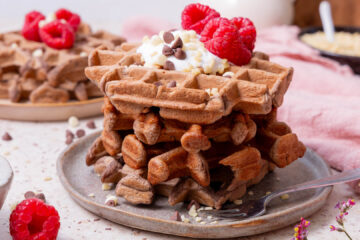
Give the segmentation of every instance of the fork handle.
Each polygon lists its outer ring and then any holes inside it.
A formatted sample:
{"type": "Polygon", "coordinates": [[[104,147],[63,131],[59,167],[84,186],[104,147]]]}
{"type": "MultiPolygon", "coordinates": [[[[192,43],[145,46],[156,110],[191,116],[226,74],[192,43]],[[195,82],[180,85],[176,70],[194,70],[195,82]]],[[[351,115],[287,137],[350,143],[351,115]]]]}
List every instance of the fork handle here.
{"type": "Polygon", "coordinates": [[[360,168],[355,169],[351,170],[341,172],[341,173],[322,178],[313,180],[299,184],[291,186],[288,187],[282,190],[276,191],[266,196],[265,197],[267,202],[274,198],[275,197],[288,193],[304,190],[309,189],[329,186],[337,184],[349,182],[353,181],[358,180],[360,179],[360,168]]]}

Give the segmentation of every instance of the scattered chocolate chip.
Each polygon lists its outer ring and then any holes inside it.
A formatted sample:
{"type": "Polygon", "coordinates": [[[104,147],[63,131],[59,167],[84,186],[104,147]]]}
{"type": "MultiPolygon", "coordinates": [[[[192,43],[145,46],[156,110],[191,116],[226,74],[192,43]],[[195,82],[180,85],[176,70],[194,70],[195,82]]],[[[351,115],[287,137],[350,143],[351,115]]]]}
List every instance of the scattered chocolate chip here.
{"type": "Polygon", "coordinates": [[[105,230],[112,230],[112,228],[108,227],[109,228],[105,228],[105,230]]]}
{"type": "Polygon", "coordinates": [[[174,63],[168,60],[167,60],[164,65],[164,69],[167,70],[175,70],[175,66],[174,63]]]}
{"type": "Polygon", "coordinates": [[[171,81],[167,84],[168,89],[169,88],[177,87],[176,86],[177,84],[175,80],[173,80],[171,81]]]}
{"type": "Polygon", "coordinates": [[[102,220],[99,218],[95,218],[97,219],[93,219],[94,222],[102,220]]]}
{"type": "Polygon", "coordinates": [[[200,208],[200,204],[196,201],[195,200],[191,200],[187,207],[187,210],[191,210],[190,209],[194,204],[195,206],[195,208],[196,210],[200,208]]]}
{"type": "Polygon", "coordinates": [[[183,44],[182,39],[179,37],[177,37],[173,44],[171,46],[172,49],[181,48],[182,48],[183,44]]]}
{"type": "Polygon", "coordinates": [[[116,204],[114,200],[110,200],[106,202],[106,205],[114,207],[115,205],[116,207],[116,204]]]}
{"type": "Polygon", "coordinates": [[[90,129],[95,129],[96,127],[95,123],[92,119],[90,122],[89,120],[86,124],[86,126],[90,129]]]}
{"type": "Polygon", "coordinates": [[[78,129],[76,132],[76,136],[79,138],[83,137],[84,135],[85,137],[85,131],[82,129],[78,129]]]}
{"type": "Polygon", "coordinates": [[[177,59],[182,60],[186,59],[186,55],[185,50],[184,52],[181,48],[177,48],[175,51],[175,54],[174,55],[177,59]]]}
{"type": "Polygon", "coordinates": [[[174,37],[172,33],[170,32],[164,32],[163,36],[164,42],[169,44],[170,43],[174,40],[174,37]]]}
{"type": "Polygon", "coordinates": [[[155,82],[154,81],[154,85],[158,87],[162,85],[163,84],[159,81],[155,82]]]}
{"type": "Polygon", "coordinates": [[[174,50],[168,46],[166,45],[164,45],[162,50],[162,54],[168,57],[169,56],[174,55],[174,50]]]}
{"type": "Polygon", "coordinates": [[[65,143],[68,145],[70,145],[73,141],[74,137],[68,136],[67,135],[65,143]]]}
{"type": "Polygon", "coordinates": [[[24,194],[24,198],[27,199],[32,198],[36,198],[42,200],[44,202],[46,202],[46,199],[44,194],[42,193],[35,194],[33,191],[28,191],[24,194]]]}
{"type": "Polygon", "coordinates": [[[2,137],[2,140],[7,141],[11,141],[12,139],[11,135],[7,132],[6,131],[2,137]]]}
{"type": "Polygon", "coordinates": [[[69,137],[74,138],[74,135],[70,130],[66,130],[66,137],[68,138],[69,137]]]}
{"type": "Polygon", "coordinates": [[[175,221],[181,221],[181,217],[178,211],[175,211],[171,217],[170,216],[170,220],[175,221]]]}
{"type": "Polygon", "coordinates": [[[44,202],[46,202],[46,199],[44,194],[42,193],[38,193],[40,194],[36,194],[35,197],[36,198],[37,198],[43,201],[44,202]]]}
{"type": "Polygon", "coordinates": [[[35,198],[36,194],[32,191],[28,191],[24,194],[24,198],[27,199],[31,198],[35,198]]]}

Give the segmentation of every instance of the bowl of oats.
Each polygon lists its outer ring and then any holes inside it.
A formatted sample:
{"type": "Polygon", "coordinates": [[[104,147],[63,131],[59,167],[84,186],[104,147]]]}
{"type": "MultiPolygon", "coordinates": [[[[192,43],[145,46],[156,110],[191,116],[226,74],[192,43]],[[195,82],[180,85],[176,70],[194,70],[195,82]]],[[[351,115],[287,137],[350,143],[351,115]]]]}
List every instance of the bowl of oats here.
{"type": "Polygon", "coordinates": [[[353,70],[356,74],[360,74],[360,28],[354,27],[335,27],[335,33],[333,42],[329,42],[326,38],[325,34],[323,31],[322,27],[312,27],[302,30],[299,34],[299,39],[306,44],[314,48],[319,50],[322,56],[330,58],[339,62],[339,63],[349,65],[353,70]]]}

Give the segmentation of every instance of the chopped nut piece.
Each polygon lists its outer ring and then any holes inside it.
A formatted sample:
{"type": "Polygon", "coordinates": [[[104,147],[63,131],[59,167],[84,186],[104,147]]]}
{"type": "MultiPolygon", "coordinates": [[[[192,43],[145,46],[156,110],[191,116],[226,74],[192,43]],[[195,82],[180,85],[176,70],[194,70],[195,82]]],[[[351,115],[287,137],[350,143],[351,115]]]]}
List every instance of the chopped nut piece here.
{"type": "Polygon", "coordinates": [[[195,204],[191,206],[188,212],[189,215],[193,217],[197,217],[198,213],[197,213],[195,204]]]}
{"type": "Polygon", "coordinates": [[[195,221],[197,222],[201,222],[202,220],[202,218],[200,217],[195,217],[195,221]]]}
{"type": "Polygon", "coordinates": [[[190,220],[183,215],[181,215],[181,218],[182,222],[186,223],[190,223],[190,220]]]}
{"type": "Polygon", "coordinates": [[[254,194],[254,192],[253,191],[249,191],[248,194],[248,195],[253,196],[254,194]]]}
{"type": "Polygon", "coordinates": [[[214,222],[210,222],[210,224],[217,224],[219,222],[217,221],[212,221],[214,222]]]}
{"type": "Polygon", "coordinates": [[[240,205],[244,202],[240,199],[238,199],[232,202],[237,205],[240,205]]]}
{"type": "Polygon", "coordinates": [[[52,179],[52,177],[46,177],[45,176],[44,181],[51,181],[52,179]]]}
{"type": "Polygon", "coordinates": [[[283,200],[285,200],[289,199],[290,196],[288,194],[284,194],[279,197],[283,200]]]}
{"type": "Polygon", "coordinates": [[[108,191],[112,189],[113,188],[113,184],[111,183],[103,183],[102,186],[102,190],[104,191],[108,191]]]}
{"type": "Polygon", "coordinates": [[[232,72],[228,72],[230,71],[226,72],[221,76],[226,77],[232,78],[234,75],[234,73],[232,72]]]}
{"type": "Polygon", "coordinates": [[[88,197],[94,198],[95,196],[95,194],[94,193],[90,193],[89,195],[88,193],[88,197]]]}
{"type": "Polygon", "coordinates": [[[71,116],[68,120],[68,122],[70,126],[71,127],[75,128],[75,127],[79,126],[79,119],[77,117],[73,116],[71,116]]]}

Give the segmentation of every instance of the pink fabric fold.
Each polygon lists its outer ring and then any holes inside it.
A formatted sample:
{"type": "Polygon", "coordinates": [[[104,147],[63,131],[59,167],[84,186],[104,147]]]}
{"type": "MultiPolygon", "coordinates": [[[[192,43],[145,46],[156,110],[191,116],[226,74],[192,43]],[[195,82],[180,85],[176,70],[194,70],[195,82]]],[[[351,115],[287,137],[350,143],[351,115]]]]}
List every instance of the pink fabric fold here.
{"type": "MultiPolygon", "coordinates": [[[[347,66],[342,66],[336,62],[320,56],[317,51],[301,43],[297,38],[299,29],[295,27],[282,26],[263,30],[258,35],[256,50],[268,53],[273,61],[286,66],[291,66],[295,69],[293,80],[288,91],[285,96],[284,104],[279,109],[279,119],[288,123],[293,130],[306,145],[313,149],[333,167],[339,170],[344,170],[360,168],[360,77],[353,74],[352,70],[347,66]]],[[[356,191],[360,192],[359,181],[350,184],[356,191]]]]}

